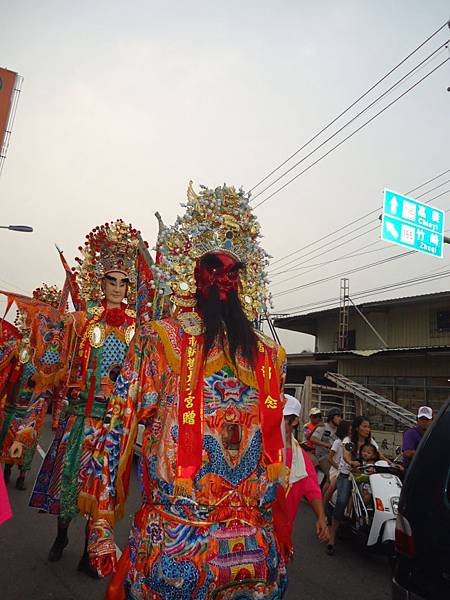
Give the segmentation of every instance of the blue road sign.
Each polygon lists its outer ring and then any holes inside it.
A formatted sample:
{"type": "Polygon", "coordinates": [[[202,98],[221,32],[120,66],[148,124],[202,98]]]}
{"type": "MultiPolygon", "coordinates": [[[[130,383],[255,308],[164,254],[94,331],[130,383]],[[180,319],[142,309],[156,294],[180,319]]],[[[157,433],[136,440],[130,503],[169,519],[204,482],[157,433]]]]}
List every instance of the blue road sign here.
{"type": "Polygon", "coordinates": [[[427,254],[439,257],[443,257],[444,231],[444,211],[433,207],[389,190],[385,189],[383,207],[381,236],[383,240],[427,254]]]}

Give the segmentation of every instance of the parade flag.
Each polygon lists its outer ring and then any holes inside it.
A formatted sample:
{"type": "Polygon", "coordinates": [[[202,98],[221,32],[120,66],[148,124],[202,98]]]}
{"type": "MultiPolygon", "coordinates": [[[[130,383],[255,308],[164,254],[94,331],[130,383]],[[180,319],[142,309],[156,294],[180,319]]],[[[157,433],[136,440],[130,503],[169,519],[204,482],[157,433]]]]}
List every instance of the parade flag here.
{"type": "Polygon", "coordinates": [[[0,67],[0,156],[4,156],[3,147],[7,131],[7,127],[12,106],[13,97],[17,73],[0,67]]]}
{"type": "Polygon", "coordinates": [[[136,318],[138,326],[146,322],[155,318],[154,311],[155,289],[153,268],[153,261],[145,243],[139,234],[139,249],[137,257],[137,290],[136,313],[136,318]]]}
{"type": "Polygon", "coordinates": [[[64,311],[68,300],[69,292],[72,299],[73,304],[76,311],[82,310],[84,307],[83,302],[80,296],[79,287],[76,280],[76,276],[70,267],[65,258],[62,250],[55,244],[57,249],[64,269],[66,274],[65,282],[62,291],[60,304],[59,308],[64,311]]]}

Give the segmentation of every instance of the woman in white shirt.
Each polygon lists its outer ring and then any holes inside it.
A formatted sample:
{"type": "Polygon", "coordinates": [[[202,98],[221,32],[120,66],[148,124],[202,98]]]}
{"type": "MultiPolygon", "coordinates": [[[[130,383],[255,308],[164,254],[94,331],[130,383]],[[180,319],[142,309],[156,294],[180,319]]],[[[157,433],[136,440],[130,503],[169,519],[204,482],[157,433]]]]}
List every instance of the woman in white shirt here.
{"type": "Polygon", "coordinates": [[[353,421],[351,429],[351,435],[342,439],[343,451],[339,466],[339,471],[336,482],[337,494],[336,503],[334,508],[329,543],[327,547],[327,555],[333,555],[334,551],[336,532],[340,523],[344,518],[345,511],[351,492],[351,483],[349,480],[349,475],[352,468],[360,466],[360,448],[366,444],[371,444],[378,449],[378,445],[371,435],[370,423],[367,417],[363,416],[358,416],[353,421]],[[354,445],[351,451],[345,447],[349,441],[354,445]]]}
{"type": "Polygon", "coordinates": [[[324,499],[323,499],[325,510],[336,488],[336,483],[339,472],[340,461],[341,461],[343,454],[343,439],[350,436],[351,424],[349,421],[341,421],[336,429],[336,437],[329,452],[328,459],[330,464],[329,477],[329,484],[324,495],[324,499]]]}

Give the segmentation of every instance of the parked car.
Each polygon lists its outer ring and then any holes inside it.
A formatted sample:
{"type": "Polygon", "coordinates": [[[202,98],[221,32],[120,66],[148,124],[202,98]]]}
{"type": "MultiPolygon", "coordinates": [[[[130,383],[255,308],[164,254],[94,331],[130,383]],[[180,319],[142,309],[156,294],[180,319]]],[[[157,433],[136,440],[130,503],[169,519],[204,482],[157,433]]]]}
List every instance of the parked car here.
{"type": "Polygon", "coordinates": [[[392,600],[442,600],[450,598],[450,399],[443,407],[421,442],[407,473],[400,498],[396,529],[396,557],[394,565],[392,600]]]}

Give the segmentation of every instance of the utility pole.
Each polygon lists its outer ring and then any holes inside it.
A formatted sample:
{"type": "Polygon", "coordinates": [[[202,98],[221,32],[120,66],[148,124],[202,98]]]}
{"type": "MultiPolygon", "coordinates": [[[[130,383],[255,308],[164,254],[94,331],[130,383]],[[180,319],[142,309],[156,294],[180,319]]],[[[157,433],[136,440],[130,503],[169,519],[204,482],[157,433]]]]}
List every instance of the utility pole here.
{"type": "Polygon", "coordinates": [[[340,283],[340,297],[339,318],[338,347],[337,349],[341,351],[346,350],[347,346],[349,322],[349,303],[350,299],[349,294],[349,278],[341,278],[340,283]]]}
{"type": "Polygon", "coordinates": [[[340,296],[339,319],[338,346],[337,350],[342,351],[347,350],[348,342],[349,320],[349,309],[350,303],[356,311],[372,331],[381,343],[384,348],[388,347],[387,343],[381,335],[353,301],[349,293],[349,278],[341,278],[340,283],[340,296]]]}

